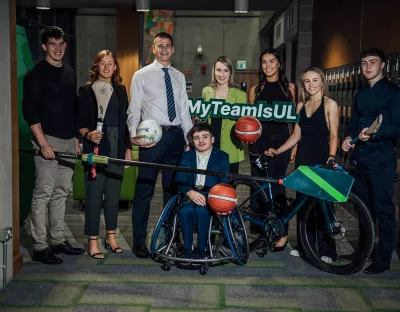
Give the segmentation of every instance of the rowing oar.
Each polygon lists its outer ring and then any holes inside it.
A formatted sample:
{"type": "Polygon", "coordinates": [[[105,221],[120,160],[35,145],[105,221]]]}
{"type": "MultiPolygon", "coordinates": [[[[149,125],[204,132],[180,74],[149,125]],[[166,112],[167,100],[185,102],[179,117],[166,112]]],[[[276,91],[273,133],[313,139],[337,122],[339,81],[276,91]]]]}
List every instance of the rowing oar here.
{"type": "MultiPolygon", "coordinates": [[[[263,183],[279,184],[310,196],[333,202],[345,202],[350,192],[354,179],[346,173],[327,169],[304,166],[300,166],[291,174],[281,179],[270,177],[260,177],[238,174],[234,174],[226,172],[221,172],[197,169],[170,165],[136,161],[118,159],[105,156],[90,154],[86,154],[80,155],[72,153],[58,152],[56,150],[55,155],[58,158],[63,158],[81,160],[90,164],[112,164],[155,168],[162,169],[166,169],[204,175],[226,177],[233,179],[251,180],[263,183]]],[[[20,149],[20,151],[32,153],[40,156],[40,151],[35,149],[20,149]]]]}

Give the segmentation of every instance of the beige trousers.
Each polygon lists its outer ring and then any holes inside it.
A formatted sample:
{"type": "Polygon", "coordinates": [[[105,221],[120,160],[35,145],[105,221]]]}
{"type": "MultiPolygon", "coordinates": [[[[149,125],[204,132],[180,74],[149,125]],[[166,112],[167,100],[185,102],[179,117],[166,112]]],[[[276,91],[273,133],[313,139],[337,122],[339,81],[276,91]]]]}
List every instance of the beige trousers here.
{"type": "MultiPolygon", "coordinates": [[[[48,218],[49,234],[50,245],[56,245],[65,241],[64,232],[64,224],[65,206],[70,187],[71,187],[74,164],[74,160],[48,160],[40,156],[35,156],[34,163],[35,163],[36,179],[35,187],[33,191],[30,222],[34,250],[39,251],[48,247],[47,238],[46,218],[48,218]]],[[[48,142],[53,146],[56,151],[76,153],[76,138],[65,140],[50,136],[45,135],[48,142]]],[[[39,148],[36,142],[32,141],[34,148],[39,148]]]]}

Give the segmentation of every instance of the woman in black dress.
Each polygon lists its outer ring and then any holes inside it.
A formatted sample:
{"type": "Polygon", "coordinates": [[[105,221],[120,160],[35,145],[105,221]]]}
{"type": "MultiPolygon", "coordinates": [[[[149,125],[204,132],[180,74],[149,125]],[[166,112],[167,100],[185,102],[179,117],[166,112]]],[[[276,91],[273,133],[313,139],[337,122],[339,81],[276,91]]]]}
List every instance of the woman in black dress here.
{"type": "MultiPolygon", "coordinates": [[[[327,85],[322,70],[316,67],[310,67],[301,74],[299,84],[299,101],[296,110],[300,117],[299,122],[295,125],[294,132],[284,144],[277,149],[271,148],[264,153],[268,156],[275,157],[284,153],[299,143],[298,150],[296,157],[296,167],[301,165],[312,166],[320,164],[321,165],[335,159],[338,141],[339,108],[336,102],[328,97],[327,85]]],[[[323,252],[320,243],[320,251],[323,255],[332,259],[336,257],[334,251],[332,254],[332,248],[326,247],[323,252]]],[[[275,249],[282,250],[287,242],[287,235],[278,241],[275,249]]],[[[315,222],[311,221],[310,223],[324,224],[323,216],[318,215],[318,209],[316,209],[316,217],[315,222]]],[[[297,192],[296,199],[298,200],[301,194],[297,192]]]]}
{"type": "MultiPolygon", "coordinates": [[[[267,49],[260,55],[259,78],[259,83],[250,89],[249,99],[251,103],[255,104],[259,101],[265,101],[270,104],[275,101],[280,102],[295,102],[295,85],[289,82],[285,74],[283,60],[277,51],[273,49],[267,49]]],[[[260,121],[262,125],[262,134],[258,140],[252,144],[249,144],[249,150],[251,166],[251,176],[265,176],[265,172],[260,170],[255,163],[255,161],[259,155],[264,153],[269,148],[278,148],[288,139],[290,135],[288,123],[273,121],[260,121]]],[[[285,176],[290,158],[290,151],[286,151],[280,158],[272,158],[268,164],[268,176],[279,177],[285,176]]],[[[280,185],[272,185],[272,192],[275,202],[279,203],[284,208],[286,204],[285,188],[280,185]]],[[[258,208],[252,207],[256,210],[258,208]]]]}
{"type": "MultiPolygon", "coordinates": [[[[106,49],[97,54],[90,71],[90,79],[88,83],[80,88],[79,92],[77,110],[77,124],[79,132],[83,137],[83,153],[92,153],[95,146],[99,147],[99,155],[128,160],[132,160],[132,146],[126,124],[127,115],[128,99],[125,87],[122,83],[122,79],[119,73],[119,63],[113,54],[106,49]],[[102,132],[96,129],[99,119],[103,120],[102,132]],[[98,114],[100,104],[103,108],[98,114]],[[103,95],[108,92],[108,97],[103,95]],[[104,113],[103,117],[98,115],[104,113]]],[[[104,242],[105,247],[116,253],[121,253],[122,249],[117,245],[116,234],[119,200],[124,171],[124,166],[112,164],[103,166],[97,164],[96,173],[92,172],[93,167],[85,163],[85,191],[86,195],[85,212],[85,235],[89,236],[89,248],[88,252],[91,257],[102,260],[104,256],[100,251],[98,245],[98,236],[101,210],[103,206],[106,230],[106,236],[104,242]]]]}

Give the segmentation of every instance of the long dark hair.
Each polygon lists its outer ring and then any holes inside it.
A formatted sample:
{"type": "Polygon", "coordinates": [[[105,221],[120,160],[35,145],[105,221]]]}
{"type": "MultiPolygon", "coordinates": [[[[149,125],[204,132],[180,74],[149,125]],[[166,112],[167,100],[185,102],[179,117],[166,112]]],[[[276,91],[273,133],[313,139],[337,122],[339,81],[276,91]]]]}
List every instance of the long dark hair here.
{"type": "Polygon", "coordinates": [[[259,81],[255,89],[255,102],[257,102],[259,96],[262,90],[266,83],[268,83],[266,75],[262,68],[262,57],[267,54],[271,54],[277,59],[279,64],[278,73],[278,83],[284,93],[289,101],[294,101],[293,95],[290,91],[289,86],[289,81],[285,73],[284,65],[283,60],[280,54],[274,49],[268,48],[261,53],[259,60],[260,63],[259,68],[259,81]]]}
{"type": "Polygon", "coordinates": [[[120,68],[119,63],[116,57],[111,51],[107,50],[103,50],[99,52],[98,52],[93,63],[89,72],[90,74],[90,78],[87,84],[91,84],[98,80],[99,78],[99,71],[98,66],[101,61],[103,57],[108,56],[112,57],[116,66],[116,69],[113,74],[111,80],[113,85],[120,86],[122,85],[122,78],[120,74],[120,68]]]}

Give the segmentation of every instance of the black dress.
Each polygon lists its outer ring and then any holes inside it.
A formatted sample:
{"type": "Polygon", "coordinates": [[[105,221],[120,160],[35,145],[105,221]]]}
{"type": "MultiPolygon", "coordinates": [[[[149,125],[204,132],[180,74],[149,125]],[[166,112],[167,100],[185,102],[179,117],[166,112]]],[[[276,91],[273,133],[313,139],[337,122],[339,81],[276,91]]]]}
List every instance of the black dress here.
{"type": "Polygon", "coordinates": [[[329,145],[330,135],[325,116],[324,97],[323,97],[320,105],[314,113],[308,118],[304,105],[300,113],[300,117],[298,125],[301,129],[301,139],[299,143],[298,151],[296,157],[296,166],[304,165],[309,166],[322,165],[326,163],[329,155],[329,145]]]}
{"type": "MultiPolygon", "coordinates": [[[[267,121],[261,121],[262,127],[262,133],[259,139],[254,143],[249,145],[249,149],[251,166],[251,176],[266,176],[265,171],[261,171],[254,163],[257,157],[255,155],[264,153],[267,149],[271,148],[278,149],[289,137],[289,130],[287,122],[267,121]]],[[[270,104],[273,102],[293,102],[283,91],[279,83],[277,82],[267,82],[258,97],[256,101],[265,101],[270,104]]],[[[286,151],[277,157],[269,159],[268,168],[268,176],[275,177],[285,177],[290,157],[290,151],[286,151]]],[[[272,194],[275,200],[283,205],[287,204],[286,203],[285,189],[282,185],[272,184],[272,194]]]]}
{"type": "MultiPolygon", "coordinates": [[[[308,118],[305,107],[305,104],[300,112],[299,125],[301,129],[301,137],[296,158],[296,168],[301,165],[309,166],[324,165],[329,157],[329,148],[330,134],[326,120],[324,102],[324,96],[320,105],[314,113],[308,118]]],[[[335,244],[328,232],[325,219],[320,206],[318,203],[308,217],[307,224],[307,238],[311,246],[315,247],[315,240],[317,240],[318,246],[319,256],[329,257],[333,260],[337,259],[335,244]]],[[[299,220],[302,213],[301,208],[297,216],[297,237],[300,238],[299,227],[299,220]]],[[[296,202],[302,201],[305,195],[296,191],[296,202]]],[[[298,240],[298,248],[300,253],[304,253],[298,240]]]]}

